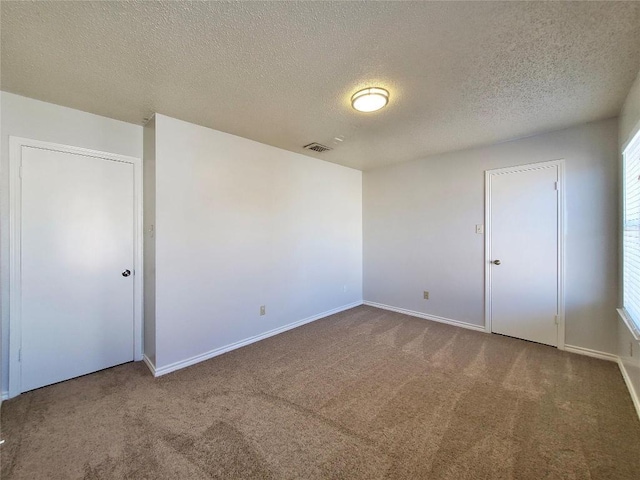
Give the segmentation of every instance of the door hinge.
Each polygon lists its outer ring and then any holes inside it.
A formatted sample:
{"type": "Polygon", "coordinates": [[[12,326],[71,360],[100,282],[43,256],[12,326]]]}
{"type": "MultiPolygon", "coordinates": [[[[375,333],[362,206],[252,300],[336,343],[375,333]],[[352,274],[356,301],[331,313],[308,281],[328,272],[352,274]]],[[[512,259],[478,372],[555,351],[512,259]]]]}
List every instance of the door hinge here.
{"type": "Polygon", "coordinates": [[[554,188],[556,191],[559,190],[558,186],[558,182],[556,182],[558,181],[554,182],[554,188]]]}
{"type": "Polygon", "coordinates": [[[559,315],[555,315],[554,320],[556,325],[560,325],[560,317],[559,315]]]}
{"type": "Polygon", "coordinates": [[[18,352],[18,361],[21,362],[21,347],[18,352]]]}
{"type": "Polygon", "coordinates": [[[22,179],[22,164],[20,164],[19,167],[19,178],[22,179]]]}

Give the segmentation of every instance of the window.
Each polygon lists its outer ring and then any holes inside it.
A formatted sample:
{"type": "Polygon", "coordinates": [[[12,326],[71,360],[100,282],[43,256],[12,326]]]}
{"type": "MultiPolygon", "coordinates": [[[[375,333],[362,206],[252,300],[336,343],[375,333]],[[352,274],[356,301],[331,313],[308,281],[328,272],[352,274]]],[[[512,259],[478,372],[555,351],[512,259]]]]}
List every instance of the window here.
{"type": "Polygon", "coordinates": [[[636,332],[640,331],[640,132],[638,132],[623,152],[624,167],[623,196],[624,200],[623,219],[623,308],[625,316],[634,324],[636,332]]]}

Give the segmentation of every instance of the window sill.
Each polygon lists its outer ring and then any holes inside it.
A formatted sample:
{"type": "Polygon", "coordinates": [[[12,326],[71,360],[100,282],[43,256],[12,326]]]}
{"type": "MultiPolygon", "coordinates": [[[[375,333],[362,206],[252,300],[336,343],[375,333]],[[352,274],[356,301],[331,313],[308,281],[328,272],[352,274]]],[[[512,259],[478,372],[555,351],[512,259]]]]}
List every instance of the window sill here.
{"type": "Polygon", "coordinates": [[[629,318],[628,318],[626,314],[622,308],[618,308],[617,311],[620,317],[627,327],[636,341],[640,341],[640,328],[636,327],[633,321],[629,318]]]}

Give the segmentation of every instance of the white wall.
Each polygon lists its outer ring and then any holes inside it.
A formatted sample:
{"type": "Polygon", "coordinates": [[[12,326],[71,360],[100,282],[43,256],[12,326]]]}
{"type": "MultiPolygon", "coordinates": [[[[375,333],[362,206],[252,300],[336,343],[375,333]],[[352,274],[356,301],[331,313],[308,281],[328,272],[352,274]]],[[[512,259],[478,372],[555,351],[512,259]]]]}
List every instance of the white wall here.
{"type": "MultiPolygon", "coordinates": [[[[364,231],[365,299],[483,326],[483,238],[474,233],[474,224],[483,223],[484,169],[562,158],[567,160],[568,235],[567,240],[567,343],[619,354],[624,359],[640,392],[640,346],[630,358],[628,329],[620,327],[616,338],[614,310],[617,293],[617,185],[616,120],[611,120],[482,148],[446,154],[365,173],[362,185],[360,172],[159,115],[156,190],[157,210],[157,279],[158,337],[151,343],[158,348],[158,369],[362,299],[362,248],[364,231]],[[424,288],[432,292],[428,303],[420,298],[424,288]],[[267,316],[258,316],[259,305],[267,305],[267,316]]],[[[8,139],[10,135],[142,157],[143,127],[1,92],[0,221],[0,296],[2,319],[2,391],[8,390],[8,139]]],[[[636,80],[620,119],[620,141],[630,137],[640,124],[640,82],[636,80]]]]}
{"type": "Polygon", "coordinates": [[[1,266],[0,285],[0,297],[2,317],[2,349],[0,358],[2,359],[2,391],[6,392],[8,388],[8,366],[9,290],[8,286],[9,274],[8,270],[9,258],[9,178],[8,174],[9,160],[9,136],[16,136],[132,156],[142,158],[142,126],[135,125],[27,98],[0,91],[0,145],[0,262],[1,266]]]}
{"type": "MultiPolygon", "coordinates": [[[[620,318],[618,321],[618,348],[616,353],[620,357],[623,368],[627,375],[628,382],[637,399],[640,399],[640,341],[637,340],[624,322],[620,318]]],[[[620,115],[619,132],[620,154],[619,159],[622,166],[622,152],[627,143],[640,131],[640,73],[634,83],[627,97],[620,115]]],[[[622,298],[620,298],[620,306],[622,303],[622,298]]],[[[620,178],[622,182],[622,174],[620,178]]]]}
{"type": "Polygon", "coordinates": [[[484,170],[563,158],[566,162],[566,204],[567,208],[566,265],[566,344],[608,352],[616,352],[616,315],[618,267],[618,248],[617,203],[618,195],[617,120],[613,119],[486,147],[432,156],[421,160],[366,172],[363,178],[364,263],[364,300],[478,325],[484,325],[484,238],[475,233],[475,224],[484,224],[484,170]],[[422,300],[422,290],[430,290],[430,301],[422,300]]]}
{"type": "Polygon", "coordinates": [[[156,359],[155,314],[156,297],[155,292],[156,281],[155,272],[155,199],[156,195],[155,160],[155,148],[156,142],[155,115],[145,124],[143,136],[144,145],[143,162],[144,203],[143,207],[144,215],[144,326],[144,354],[154,366],[156,359]]]}
{"type": "Polygon", "coordinates": [[[156,368],[160,370],[274,329],[362,300],[362,176],[361,172],[156,114],[156,368]],[[259,316],[259,305],[266,305],[266,316],[259,316]]]}

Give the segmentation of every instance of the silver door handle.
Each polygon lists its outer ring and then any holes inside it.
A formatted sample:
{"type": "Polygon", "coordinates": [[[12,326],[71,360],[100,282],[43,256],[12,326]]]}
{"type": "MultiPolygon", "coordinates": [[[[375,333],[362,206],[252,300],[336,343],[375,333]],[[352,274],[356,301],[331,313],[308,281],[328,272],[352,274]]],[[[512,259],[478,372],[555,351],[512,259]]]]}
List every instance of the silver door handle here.
{"type": "Polygon", "coordinates": [[[501,261],[499,260],[494,260],[492,263],[495,265],[500,265],[501,263],[501,261]]]}

